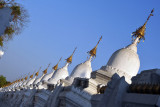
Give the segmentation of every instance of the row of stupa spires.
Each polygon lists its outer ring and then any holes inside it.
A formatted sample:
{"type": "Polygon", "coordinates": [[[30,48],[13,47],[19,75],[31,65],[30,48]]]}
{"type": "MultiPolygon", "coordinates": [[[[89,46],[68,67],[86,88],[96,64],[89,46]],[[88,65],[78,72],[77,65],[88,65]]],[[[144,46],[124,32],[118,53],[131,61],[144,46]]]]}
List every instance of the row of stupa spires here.
{"type": "MultiPolygon", "coordinates": [[[[120,53],[122,52],[123,54],[122,50],[127,49],[127,48],[133,51],[134,51],[137,56],[135,57],[139,56],[137,54],[137,43],[139,43],[142,39],[144,40],[145,39],[144,34],[145,36],[146,25],[151,16],[153,16],[154,9],[153,9],[147,19],[145,23],[134,32],[132,34],[132,38],[134,38],[134,41],[133,39],[132,44],[123,49],[121,49],[117,51],[113,54],[108,62],[106,69],[106,70],[110,71],[111,69],[111,72],[114,67],[117,71],[119,71],[120,68],[120,71],[122,67],[122,69],[127,66],[128,66],[126,63],[130,64],[129,65],[128,69],[127,67],[126,69],[129,71],[119,72],[115,72],[118,73],[119,73],[120,77],[122,73],[123,74],[125,74],[122,76],[126,76],[125,75],[129,77],[130,80],[131,78],[131,77],[136,75],[138,72],[140,64],[140,62],[136,63],[138,64],[132,65],[132,62],[131,64],[127,62],[124,63],[124,62],[122,63],[123,67],[116,64],[115,62],[117,62],[117,63],[123,60],[125,61],[125,56],[121,58],[120,59],[122,60],[120,61],[119,60],[118,58],[121,57],[121,55],[117,54],[118,52],[120,53]],[[136,71],[132,72],[130,71],[134,71],[131,69],[135,66],[136,71]],[[136,68],[137,66],[137,70],[136,68]]],[[[102,35],[98,42],[96,46],[90,51],[88,52],[90,55],[89,61],[90,60],[91,62],[92,57],[95,57],[96,55],[96,53],[97,47],[102,38],[102,35]]],[[[4,87],[8,87],[21,81],[27,81],[28,77],[27,75],[25,78],[19,79],[10,83],[3,87],[4,89],[4,87]]],[[[70,57],[66,59],[67,63],[66,62],[66,66],[72,62],[72,58],[74,53],[76,49],[75,47],[75,49],[70,57]]],[[[61,59],[61,57],[57,64],[53,67],[53,69],[55,72],[58,68],[58,65],[61,59]]],[[[45,75],[47,73],[48,67],[51,65],[49,64],[47,68],[43,71],[43,75],[45,75]]],[[[38,72],[35,73],[35,76],[38,76],[39,74],[40,69],[39,68],[38,72]]],[[[34,74],[33,73],[30,77],[30,79],[32,79],[34,74]]],[[[125,51],[124,55],[126,53],[125,51]]],[[[126,56],[129,57],[131,56],[126,56]]],[[[138,60],[139,62],[139,57],[138,60]]]]}
{"type": "MultiPolygon", "coordinates": [[[[7,87],[13,84],[17,83],[21,81],[23,82],[24,80],[27,81],[29,76],[29,79],[32,79],[34,76],[34,74],[36,78],[39,74],[40,69],[41,71],[41,66],[38,71],[35,73],[35,70],[34,73],[32,75],[24,77],[24,78],[16,80],[4,86],[4,87],[2,88],[7,87]]],[[[98,42],[94,48],[88,52],[90,56],[89,60],[90,59],[93,57],[96,57],[96,53],[98,44],[99,44],[102,39],[102,36],[101,36],[98,42]]],[[[77,48],[78,47],[76,47],[71,55],[66,59],[66,63],[69,64],[73,63],[72,62],[72,58],[77,48]]],[[[63,57],[61,57],[56,65],[52,67],[53,71],[56,71],[58,69],[58,65],[62,58],[63,57]]],[[[43,71],[43,75],[47,74],[47,71],[50,65],[50,63],[47,68],[43,71]]]]}

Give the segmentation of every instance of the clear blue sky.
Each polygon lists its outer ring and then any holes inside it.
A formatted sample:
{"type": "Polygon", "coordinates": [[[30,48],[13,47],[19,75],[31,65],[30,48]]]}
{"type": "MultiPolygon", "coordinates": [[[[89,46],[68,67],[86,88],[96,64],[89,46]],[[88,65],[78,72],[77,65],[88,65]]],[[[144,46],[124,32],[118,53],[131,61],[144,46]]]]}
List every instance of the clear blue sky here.
{"type": "Polygon", "coordinates": [[[154,16],[150,19],[147,25],[146,34],[146,39],[144,43],[142,41],[138,46],[138,52],[140,59],[141,64],[140,71],[148,69],[160,68],[160,32],[159,34],[160,28],[160,1],[158,0],[119,0],[44,0],[19,0],[22,5],[27,9],[30,17],[30,21],[27,26],[21,34],[17,36],[11,41],[7,45],[5,49],[5,53],[0,62],[0,74],[6,76],[8,80],[12,81],[29,72],[33,73],[34,70],[38,70],[40,66],[42,66],[41,75],[42,71],[46,68],[49,63],[51,63],[51,66],[47,72],[51,72],[51,67],[56,64],[60,57],[62,56],[63,60],[60,62],[59,67],[63,67],[65,63],[64,59],[71,55],[72,52],[76,46],[78,47],[73,58],[73,63],[69,67],[69,72],[71,72],[76,65],[83,62],[87,59],[87,51],[91,50],[96,44],[101,34],[103,34],[103,38],[101,42],[98,47],[97,53],[97,57],[93,60],[92,65],[92,69],[95,70],[99,69],[102,66],[107,64],[108,60],[112,54],[114,52],[118,49],[125,47],[131,43],[131,33],[143,24],[148,16],[153,7],[155,9],[154,16]]]}

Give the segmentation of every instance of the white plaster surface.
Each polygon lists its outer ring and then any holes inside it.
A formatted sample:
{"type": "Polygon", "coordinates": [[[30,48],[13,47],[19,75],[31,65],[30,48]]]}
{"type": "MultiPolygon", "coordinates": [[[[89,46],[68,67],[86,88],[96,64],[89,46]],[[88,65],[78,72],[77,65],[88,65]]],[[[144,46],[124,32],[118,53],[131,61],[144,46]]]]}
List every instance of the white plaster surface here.
{"type": "Polygon", "coordinates": [[[42,77],[43,78],[45,74],[42,75],[42,76],[36,79],[33,83],[34,84],[36,84],[41,81],[42,77]]]}
{"type": "Polygon", "coordinates": [[[61,79],[65,79],[68,75],[69,77],[68,68],[69,63],[68,62],[65,66],[55,71],[55,73],[53,75],[48,81],[50,84],[57,84],[57,81],[61,79]]]}
{"type": "Polygon", "coordinates": [[[126,77],[126,81],[129,83],[131,83],[131,77],[135,76],[138,72],[139,71],[140,63],[139,57],[137,53],[137,48],[136,43],[135,45],[134,43],[130,45],[125,48],[120,49],[113,53],[108,62],[106,68],[107,71],[119,74],[120,76],[124,76],[126,77]]]}
{"type": "Polygon", "coordinates": [[[70,77],[74,78],[77,77],[86,78],[90,78],[91,72],[92,72],[91,63],[91,58],[90,56],[89,60],[85,61],[85,62],[78,65],[74,68],[70,76],[70,77]]]}

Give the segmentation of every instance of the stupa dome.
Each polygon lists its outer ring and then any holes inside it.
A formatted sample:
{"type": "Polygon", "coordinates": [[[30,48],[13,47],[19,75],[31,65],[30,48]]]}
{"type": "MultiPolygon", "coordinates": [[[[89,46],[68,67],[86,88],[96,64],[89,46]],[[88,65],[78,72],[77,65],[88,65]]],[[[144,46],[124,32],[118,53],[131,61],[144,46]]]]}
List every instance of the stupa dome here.
{"type": "Polygon", "coordinates": [[[36,80],[32,83],[35,84],[36,84],[41,81],[41,80],[44,76],[45,75],[44,73],[41,77],[34,79],[36,80]]]}
{"type": "Polygon", "coordinates": [[[90,59],[86,61],[85,62],[78,65],[74,68],[70,76],[70,77],[74,78],[77,77],[86,78],[90,78],[91,72],[92,72],[91,63],[91,59],[90,59]]]}
{"type": "Polygon", "coordinates": [[[120,49],[113,53],[109,60],[107,64],[106,70],[110,72],[110,70],[113,74],[116,73],[120,75],[118,76],[125,76],[126,81],[129,83],[131,83],[131,80],[130,79],[138,73],[140,66],[140,62],[139,57],[137,53],[137,45],[138,44],[134,43],[130,45],[125,48],[120,49]]]}
{"type": "Polygon", "coordinates": [[[70,77],[74,78],[77,77],[86,78],[90,78],[92,70],[91,63],[91,61],[92,57],[96,57],[96,55],[97,47],[102,38],[102,36],[101,36],[98,42],[94,48],[88,52],[90,56],[90,58],[86,61],[85,62],[78,65],[74,68],[70,76],[70,77]]]}
{"type": "Polygon", "coordinates": [[[65,79],[69,74],[68,71],[68,67],[69,63],[68,63],[63,67],[61,68],[56,70],[53,75],[48,81],[49,83],[53,84],[57,84],[57,81],[61,79],[65,79]]]}
{"type": "Polygon", "coordinates": [[[107,71],[111,72],[111,74],[117,73],[118,74],[120,75],[118,76],[124,76],[127,82],[130,83],[131,83],[131,78],[137,74],[139,70],[140,64],[139,55],[138,57],[137,50],[137,43],[141,41],[139,40],[145,39],[144,34],[145,36],[145,33],[146,25],[151,16],[153,16],[153,14],[152,14],[154,10],[153,9],[148,17],[146,22],[134,32],[132,34],[132,40],[134,37],[134,39],[133,43],[125,48],[123,48],[113,53],[107,64],[106,69],[107,71]]]}

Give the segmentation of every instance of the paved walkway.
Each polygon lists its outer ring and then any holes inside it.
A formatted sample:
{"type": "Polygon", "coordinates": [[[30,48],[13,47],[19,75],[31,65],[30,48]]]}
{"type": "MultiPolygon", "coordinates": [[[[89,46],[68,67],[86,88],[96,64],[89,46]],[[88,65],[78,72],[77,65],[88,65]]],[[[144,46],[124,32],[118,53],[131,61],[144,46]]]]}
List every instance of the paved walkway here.
{"type": "Polygon", "coordinates": [[[5,102],[0,101],[0,107],[12,107],[10,105],[5,102]]]}

